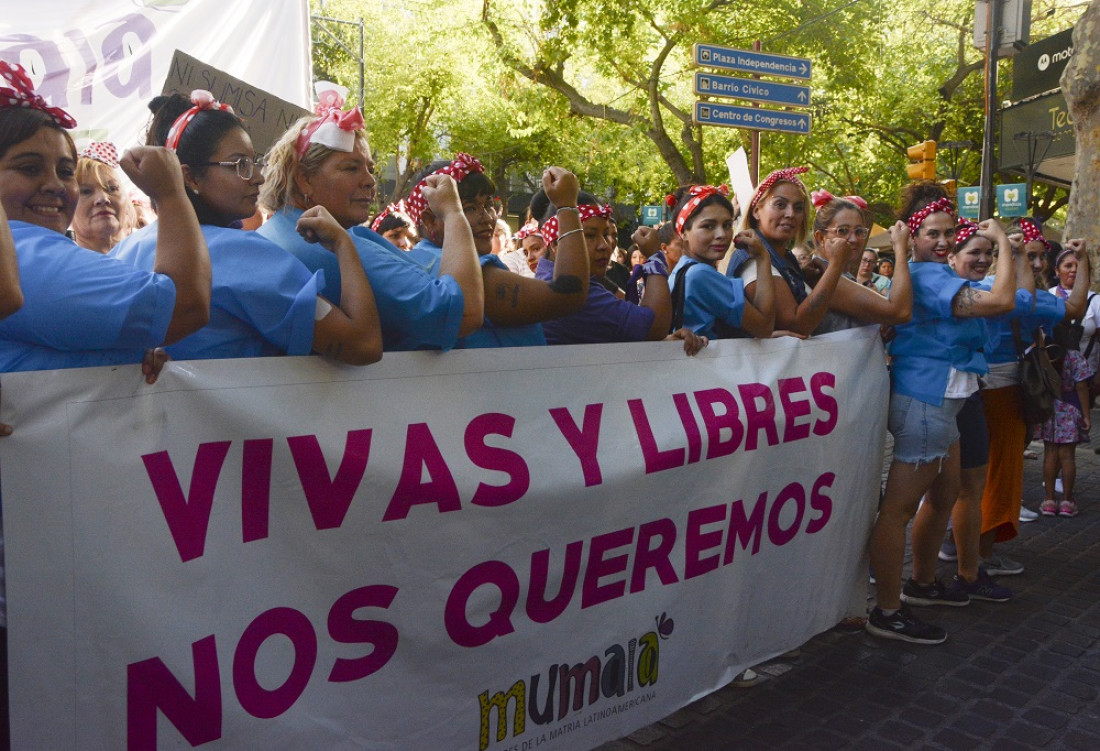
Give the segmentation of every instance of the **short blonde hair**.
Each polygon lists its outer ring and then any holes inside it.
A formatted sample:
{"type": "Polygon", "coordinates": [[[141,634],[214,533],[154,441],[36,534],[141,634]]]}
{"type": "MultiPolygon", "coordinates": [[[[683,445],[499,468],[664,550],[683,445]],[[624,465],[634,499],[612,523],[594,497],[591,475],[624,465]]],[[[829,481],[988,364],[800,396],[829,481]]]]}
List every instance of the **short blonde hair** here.
{"type": "Polygon", "coordinates": [[[75,178],[78,183],[91,182],[107,192],[112,184],[117,188],[120,194],[124,194],[122,181],[116,168],[98,160],[83,156],[78,158],[75,173],[75,178]]]}
{"type": "MultiPolygon", "coordinates": [[[[297,147],[299,135],[316,118],[307,115],[295,122],[267,152],[263,172],[265,181],[260,190],[259,201],[268,211],[277,212],[287,206],[305,201],[294,180],[296,170],[300,170],[304,176],[311,177],[331,155],[342,153],[317,143],[311,143],[303,156],[299,157],[297,147]]],[[[361,144],[370,151],[365,130],[357,130],[355,134],[355,145],[361,144]]]]}

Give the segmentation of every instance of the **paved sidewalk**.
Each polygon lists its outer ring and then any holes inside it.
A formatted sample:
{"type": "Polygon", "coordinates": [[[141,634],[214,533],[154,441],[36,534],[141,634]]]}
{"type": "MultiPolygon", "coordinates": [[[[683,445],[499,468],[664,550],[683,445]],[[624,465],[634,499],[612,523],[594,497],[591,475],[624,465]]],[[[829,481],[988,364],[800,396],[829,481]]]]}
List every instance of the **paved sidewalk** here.
{"type": "MultiPolygon", "coordinates": [[[[877,639],[863,633],[824,632],[803,646],[800,658],[773,661],[757,669],[764,680],[752,688],[724,688],[625,738],[603,746],[601,751],[708,751],[712,749],[1060,749],[1100,749],[1100,540],[1100,457],[1087,445],[1077,449],[1077,494],[1082,512],[1074,519],[1044,517],[1021,526],[1021,536],[998,549],[1027,566],[1024,574],[999,579],[1014,590],[1014,601],[1004,604],[973,602],[965,608],[920,608],[917,613],[948,631],[947,643],[931,647],[877,639]]],[[[1036,511],[1042,498],[1042,445],[1032,443],[1040,458],[1025,462],[1024,504],[1036,511]]],[[[942,565],[941,575],[952,575],[951,563],[942,565]]]]}

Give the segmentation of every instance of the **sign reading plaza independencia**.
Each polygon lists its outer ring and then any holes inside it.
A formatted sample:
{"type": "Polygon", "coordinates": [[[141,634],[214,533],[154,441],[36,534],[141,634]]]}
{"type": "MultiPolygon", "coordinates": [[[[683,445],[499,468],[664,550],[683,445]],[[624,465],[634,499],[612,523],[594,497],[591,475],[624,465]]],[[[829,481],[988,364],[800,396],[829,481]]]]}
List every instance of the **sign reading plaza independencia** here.
{"type": "Polygon", "coordinates": [[[815,338],[717,341],[693,359],[673,343],[388,354],[381,363],[358,370],[307,357],[170,363],[155,386],[144,386],[136,366],[4,375],[3,418],[17,430],[0,444],[6,553],[13,748],[317,748],[578,749],[627,734],[724,685],[744,668],[794,647],[842,619],[867,579],[861,556],[876,507],[888,386],[877,326],[815,338]]]}

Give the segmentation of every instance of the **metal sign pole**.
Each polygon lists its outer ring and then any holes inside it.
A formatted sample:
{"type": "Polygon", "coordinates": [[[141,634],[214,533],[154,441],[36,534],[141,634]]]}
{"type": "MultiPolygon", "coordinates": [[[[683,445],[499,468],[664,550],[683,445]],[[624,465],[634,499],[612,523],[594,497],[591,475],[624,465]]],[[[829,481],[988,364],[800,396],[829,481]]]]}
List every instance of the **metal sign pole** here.
{"type": "Polygon", "coordinates": [[[990,0],[988,4],[988,19],[986,39],[985,98],[985,119],[980,184],[980,216],[982,220],[991,218],[994,210],[995,130],[995,116],[997,104],[997,87],[998,57],[1000,44],[1003,0],[990,0]]]}

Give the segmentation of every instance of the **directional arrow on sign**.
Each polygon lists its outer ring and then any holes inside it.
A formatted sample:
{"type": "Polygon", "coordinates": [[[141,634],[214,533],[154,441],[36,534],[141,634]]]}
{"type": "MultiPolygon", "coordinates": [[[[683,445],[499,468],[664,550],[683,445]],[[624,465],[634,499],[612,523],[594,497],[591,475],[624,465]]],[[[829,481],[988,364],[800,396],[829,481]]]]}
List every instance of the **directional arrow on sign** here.
{"type": "Polygon", "coordinates": [[[698,72],[694,76],[694,90],[697,95],[744,99],[752,101],[798,107],[810,106],[810,87],[753,79],[741,78],[698,72]]]}
{"type": "Polygon", "coordinates": [[[694,44],[693,49],[693,57],[696,65],[741,72],[806,80],[811,79],[812,63],[809,59],[704,44],[694,44]]]}
{"type": "Polygon", "coordinates": [[[760,108],[729,105],[706,102],[695,102],[693,114],[695,123],[706,125],[809,134],[811,125],[811,118],[809,114],[760,108]]]}

